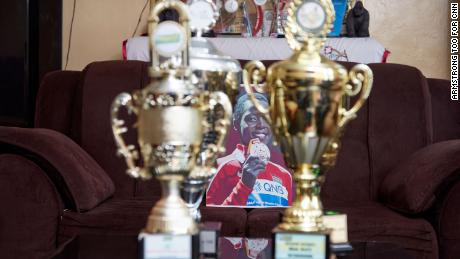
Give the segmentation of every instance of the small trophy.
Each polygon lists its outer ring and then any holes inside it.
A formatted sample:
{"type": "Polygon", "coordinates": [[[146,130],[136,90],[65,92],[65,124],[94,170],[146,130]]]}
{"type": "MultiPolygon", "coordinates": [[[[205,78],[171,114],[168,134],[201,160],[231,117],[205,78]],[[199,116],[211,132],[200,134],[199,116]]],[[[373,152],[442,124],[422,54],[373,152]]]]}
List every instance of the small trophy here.
{"type": "Polygon", "coordinates": [[[320,50],[325,41],[325,37],[332,27],[334,19],[334,9],[330,0],[296,0],[289,3],[287,24],[285,31],[287,40],[294,53],[288,60],[275,63],[266,70],[261,62],[255,61],[248,63],[243,72],[244,85],[255,106],[272,126],[277,142],[280,146],[287,164],[293,171],[293,177],[296,187],[296,198],[291,207],[286,209],[282,222],[274,230],[275,258],[329,258],[330,236],[330,229],[326,228],[323,219],[323,209],[319,196],[321,163],[325,167],[333,166],[339,145],[339,136],[344,127],[356,114],[370,94],[373,78],[372,71],[365,65],[355,65],[348,74],[344,67],[320,55],[320,50]],[[258,91],[267,92],[271,103],[268,108],[258,103],[253,93],[253,87],[258,91]],[[360,93],[359,98],[349,110],[345,108],[344,97],[356,95],[360,93]],[[266,76],[266,83],[261,83],[266,76]]]}
{"type": "Polygon", "coordinates": [[[282,8],[284,4],[285,6],[285,1],[281,0],[277,0],[273,2],[273,11],[275,15],[274,24],[274,28],[271,36],[274,36],[278,38],[284,38],[285,36],[285,34],[283,25],[283,21],[282,8]]]}
{"type": "Polygon", "coordinates": [[[198,227],[196,222],[191,216],[187,206],[180,196],[180,188],[183,181],[199,167],[208,168],[207,162],[221,147],[217,145],[208,145],[202,149],[203,137],[205,133],[214,130],[207,121],[205,115],[218,107],[222,108],[223,118],[215,123],[225,129],[230,122],[225,120],[231,116],[231,103],[223,92],[210,92],[199,89],[192,83],[192,73],[189,67],[189,47],[190,43],[189,12],[186,5],[177,0],[163,0],[152,7],[148,21],[152,63],[149,73],[151,81],[146,87],[131,94],[122,92],[114,100],[112,106],[112,127],[119,153],[125,158],[128,168],[127,173],[135,178],[148,179],[154,176],[160,181],[162,188],[162,197],[152,209],[145,226],[139,237],[142,249],[142,258],[195,258],[198,252],[193,243],[198,242],[198,227]],[[119,109],[123,107],[135,114],[137,119],[138,142],[142,159],[142,167],[137,162],[139,155],[134,146],[125,144],[122,134],[128,131],[123,121],[118,118],[119,109]],[[159,14],[168,9],[175,9],[179,15],[179,23],[174,21],[165,21],[160,23],[159,14]]]}

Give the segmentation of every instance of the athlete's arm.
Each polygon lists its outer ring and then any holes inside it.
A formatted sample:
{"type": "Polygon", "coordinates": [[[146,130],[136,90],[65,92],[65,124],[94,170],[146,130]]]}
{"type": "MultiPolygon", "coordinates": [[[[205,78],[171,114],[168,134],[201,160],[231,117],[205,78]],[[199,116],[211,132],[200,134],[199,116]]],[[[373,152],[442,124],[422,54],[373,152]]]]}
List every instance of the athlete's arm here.
{"type": "Polygon", "coordinates": [[[241,169],[242,171],[242,175],[241,180],[237,182],[237,183],[230,194],[223,203],[223,205],[246,205],[247,200],[252,190],[256,180],[259,174],[264,171],[266,167],[266,163],[258,157],[254,156],[249,156],[243,164],[241,169]]]}

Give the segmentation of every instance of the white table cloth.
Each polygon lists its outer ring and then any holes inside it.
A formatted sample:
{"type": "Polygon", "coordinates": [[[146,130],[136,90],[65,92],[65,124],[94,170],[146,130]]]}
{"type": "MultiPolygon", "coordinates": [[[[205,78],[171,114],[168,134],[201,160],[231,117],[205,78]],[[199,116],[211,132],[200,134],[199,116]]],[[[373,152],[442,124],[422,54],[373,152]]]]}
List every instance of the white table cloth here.
{"type": "MultiPolygon", "coordinates": [[[[243,60],[284,60],[291,56],[292,52],[284,38],[251,38],[229,37],[208,38],[219,51],[236,59],[243,60]]],[[[384,62],[389,52],[378,41],[373,38],[327,38],[324,48],[322,49],[322,53],[331,60],[355,62],[360,63],[379,63],[384,62]]],[[[124,52],[125,54],[125,59],[133,60],[150,61],[150,56],[148,49],[148,37],[135,37],[126,41],[124,52]]]]}

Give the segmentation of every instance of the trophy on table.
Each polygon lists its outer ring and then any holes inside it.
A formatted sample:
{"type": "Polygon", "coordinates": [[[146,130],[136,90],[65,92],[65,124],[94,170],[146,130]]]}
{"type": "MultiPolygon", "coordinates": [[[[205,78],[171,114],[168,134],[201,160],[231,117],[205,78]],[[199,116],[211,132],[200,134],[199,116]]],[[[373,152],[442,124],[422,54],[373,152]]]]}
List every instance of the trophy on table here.
{"type": "Polygon", "coordinates": [[[373,78],[372,72],[368,66],[360,64],[353,67],[349,73],[343,66],[329,60],[320,54],[326,36],[332,27],[335,15],[331,0],[294,0],[289,4],[287,24],[285,31],[287,40],[294,53],[288,60],[277,62],[267,69],[259,60],[248,63],[243,72],[243,80],[245,88],[257,109],[271,125],[277,142],[280,146],[287,164],[292,170],[296,188],[296,197],[291,206],[286,209],[281,223],[274,229],[275,251],[275,258],[315,258],[328,258],[330,241],[329,236],[330,232],[323,223],[323,210],[318,191],[320,184],[318,171],[324,161],[324,166],[330,166],[334,164],[339,143],[338,138],[343,128],[356,114],[370,94],[373,78]],[[270,107],[259,104],[253,93],[254,89],[260,92],[265,92],[269,95],[270,107]],[[353,96],[361,93],[351,109],[346,109],[343,101],[345,96],[353,96]]]}
{"type": "Polygon", "coordinates": [[[162,187],[162,197],[155,205],[140,236],[144,258],[190,258],[197,253],[192,244],[197,241],[198,228],[197,224],[190,214],[189,209],[180,196],[180,188],[185,179],[200,167],[199,172],[207,172],[209,166],[207,162],[221,147],[222,140],[231,115],[231,103],[223,92],[210,92],[196,87],[192,82],[192,73],[189,66],[189,46],[190,42],[189,13],[186,5],[177,0],[162,0],[152,7],[149,17],[149,36],[152,64],[149,70],[150,82],[146,87],[131,94],[122,92],[114,100],[112,106],[112,127],[119,153],[124,156],[128,167],[127,173],[135,178],[148,179],[155,175],[162,187]],[[119,111],[122,107],[135,114],[137,119],[138,142],[142,159],[142,167],[137,162],[139,155],[134,146],[125,144],[122,134],[129,130],[119,118],[119,111]],[[217,144],[202,146],[204,133],[217,129],[221,134],[217,136],[217,144]],[[160,21],[159,14],[167,9],[174,9],[179,15],[179,23],[174,21],[160,21]],[[205,115],[218,107],[224,115],[214,123],[215,127],[207,122],[205,115]]]}
{"type": "MultiPolygon", "coordinates": [[[[222,92],[227,94],[233,103],[238,93],[238,74],[241,70],[239,62],[218,52],[209,40],[201,36],[205,32],[211,29],[215,24],[218,18],[219,13],[212,1],[206,0],[193,0],[188,5],[190,13],[190,29],[197,34],[191,38],[190,55],[190,67],[192,71],[192,80],[197,87],[203,91],[212,92],[222,92]]],[[[202,217],[199,208],[208,184],[217,171],[214,166],[217,155],[224,150],[216,150],[205,159],[201,159],[201,164],[194,168],[191,173],[182,184],[181,195],[189,208],[192,216],[198,223],[202,217]]],[[[231,103],[226,107],[217,106],[215,110],[208,110],[204,115],[206,119],[207,123],[211,125],[210,130],[204,133],[201,147],[203,153],[211,147],[222,147],[227,131],[228,124],[222,123],[230,121],[230,117],[222,117],[230,113],[223,110],[231,111],[231,103]]]]}

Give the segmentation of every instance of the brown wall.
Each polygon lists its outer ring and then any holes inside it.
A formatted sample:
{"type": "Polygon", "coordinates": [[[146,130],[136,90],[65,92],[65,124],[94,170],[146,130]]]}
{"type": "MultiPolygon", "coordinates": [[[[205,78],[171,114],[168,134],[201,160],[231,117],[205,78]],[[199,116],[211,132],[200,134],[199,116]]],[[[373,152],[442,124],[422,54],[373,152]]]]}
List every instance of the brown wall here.
{"type": "MultiPolygon", "coordinates": [[[[371,36],[375,38],[391,51],[389,62],[406,64],[418,67],[427,77],[448,78],[448,3],[444,0],[365,0],[365,7],[369,10],[371,18],[370,30],[371,36]]],[[[92,61],[103,60],[121,59],[121,44],[124,39],[131,37],[136,25],[140,13],[147,0],[77,0],[73,30],[71,50],[67,69],[75,69],[80,70],[92,61]]],[[[73,0],[63,0],[63,67],[65,64],[73,0]]],[[[147,13],[145,11],[138,34],[146,31],[146,21],[147,13]]]]}

